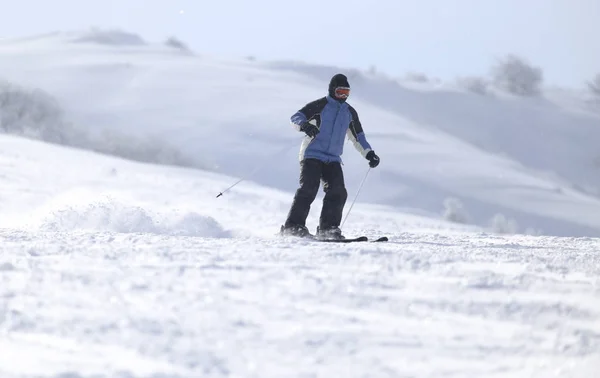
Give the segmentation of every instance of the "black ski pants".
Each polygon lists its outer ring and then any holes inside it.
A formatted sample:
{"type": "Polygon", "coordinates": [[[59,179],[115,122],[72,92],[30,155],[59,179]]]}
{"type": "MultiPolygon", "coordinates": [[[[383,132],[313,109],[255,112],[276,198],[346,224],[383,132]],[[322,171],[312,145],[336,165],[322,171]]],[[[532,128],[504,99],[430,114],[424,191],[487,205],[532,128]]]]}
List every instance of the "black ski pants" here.
{"type": "Polygon", "coordinates": [[[345,187],[344,178],[341,164],[336,162],[326,163],[316,159],[305,159],[301,162],[300,185],[295,194],[287,219],[285,223],[285,227],[304,226],[310,210],[311,205],[314,201],[317,195],[322,180],[323,184],[323,189],[325,194],[319,222],[319,228],[324,230],[340,226],[344,206],[347,199],[347,191],[345,187]]]}

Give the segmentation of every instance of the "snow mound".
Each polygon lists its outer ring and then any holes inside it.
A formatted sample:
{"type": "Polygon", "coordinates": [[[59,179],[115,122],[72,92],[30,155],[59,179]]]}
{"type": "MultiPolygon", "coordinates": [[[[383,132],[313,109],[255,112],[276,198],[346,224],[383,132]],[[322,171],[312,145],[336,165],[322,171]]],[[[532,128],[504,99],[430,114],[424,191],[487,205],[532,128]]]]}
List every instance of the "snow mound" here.
{"type": "Polygon", "coordinates": [[[50,231],[59,231],[83,229],[101,230],[122,233],[156,233],[158,230],[153,218],[143,209],[138,207],[122,205],[110,200],[92,203],[82,207],[74,206],[68,206],[64,208],[53,211],[47,216],[43,218],[41,228],[50,231]]]}
{"type": "Polygon", "coordinates": [[[119,200],[110,196],[103,197],[97,200],[67,203],[67,195],[64,199],[60,199],[43,210],[35,217],[40,220],[35,223],[40,230],[53,232],[62,231],[88,230],[121,233],[138,233],[162,235],[218,238],[231,237],[215,219],[192,212],[154,212],[139,206],[125,204],[130,201],[119,200]]]}
{"type": "Polygon", "coordinates": [[[143,46],[147,44],[139,35],[119,30],[108,30],[92,29],[92,30],[82,33],[78,37],[71,39],[71,42],[80,43],[94,43],[115,46],[143,46]]]}

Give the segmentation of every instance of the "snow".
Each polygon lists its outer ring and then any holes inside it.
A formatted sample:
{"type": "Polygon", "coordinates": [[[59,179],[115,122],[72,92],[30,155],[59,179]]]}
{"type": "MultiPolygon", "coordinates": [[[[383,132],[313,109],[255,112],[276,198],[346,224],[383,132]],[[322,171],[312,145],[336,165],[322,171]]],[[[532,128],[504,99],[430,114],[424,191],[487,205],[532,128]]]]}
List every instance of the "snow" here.
{"type": "MultiPolygon", "coordinates": [[[[499,94],[484,97],[423,83],[411,84],[353,71],[353,104],[360,113],[368,137],[383,161],[372,170],[343,230],[347,235],[390,236],[389,243],[323,244],[274,236],[286,215],[296,185],[300,137],[288,126],[288,116],[308,100],[321,95],[331,68],[305,64],[226,60],[179,54],[167,46],[129,42],[143,39],[127,33],[93,30],[0,41],[0,71],[15,84],[44,89],[59,101],[72,128],[87,141],[85,146],[62,146],[15,135],[0,135],[0,377],[367,377],[594,377],[600,369],[600,277],[598,197],[592,191],[598,184],[592,165],[598,115],[579,106],[577,101],[553,95],[550,100],[517,99],[499,94]],[[148,140],[160,151],[173,149],[185,157],[186,165],[147,156],[148,140]],[[248,178],[216,199],[217,195],[243,177],[248,178]]],[[[367,170],[366,162],[348,144],[344,158],[350,201],[367,170]]],[[[317,199],[308,221],[312,230],[316,226],[321,205],[317,199]]]]}

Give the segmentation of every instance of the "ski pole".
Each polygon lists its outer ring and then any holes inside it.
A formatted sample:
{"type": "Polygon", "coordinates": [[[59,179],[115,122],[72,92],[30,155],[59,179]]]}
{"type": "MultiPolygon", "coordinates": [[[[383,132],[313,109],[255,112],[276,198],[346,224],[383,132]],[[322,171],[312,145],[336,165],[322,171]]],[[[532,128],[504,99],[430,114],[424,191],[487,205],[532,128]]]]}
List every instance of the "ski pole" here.
{"type": "Polygon", "coordinates": [[[364,184],[371,169],[372,168],[369,168],[363,179],[360,184],[356,194],[352,203],[340,227],[341,228],[342,228],[346,221],[352,209],[364,184]]]}
{"type": "MultiPolygon", "coordinates": [[[[222,195],[243,181],[246,180],[254,175],[261,169],[266,165],[264,161],[260,163],[262,164],[257,165],[255,169],[249,174],[241,178],[233,184],[219,193],[216,197],[217,198],[221,197],[222,195]]],[[[267,159],[271,159],[279,155],[288,150],[293,146],[290,146],[292,145],[286,146],[272,155],[267,156],[267,159]]],[[[295,140],[294,145],[298,144],[295,140]]]]}

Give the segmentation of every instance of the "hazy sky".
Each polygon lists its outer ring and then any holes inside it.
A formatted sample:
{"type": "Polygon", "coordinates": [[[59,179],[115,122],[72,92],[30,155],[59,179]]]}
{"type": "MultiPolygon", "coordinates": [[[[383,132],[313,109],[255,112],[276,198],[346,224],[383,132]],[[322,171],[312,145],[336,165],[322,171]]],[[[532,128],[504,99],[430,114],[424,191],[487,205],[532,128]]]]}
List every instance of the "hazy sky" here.
{"type": "Polygon", "coordinates": [[[230,56],[255,56],[259,59],[289,59],[361,68],[373,65],[390,75],[401,76],[408,71],[423,72],[430,76],[451,79],[459,75],[486,74],[495,59],[509,53],[518,54],[544,69],[546,83],[577,86],[600,71],[600,0],[305,0],[301,1],[277,0],[0,0],[0,37],[21,36],[60,30],[86,29],[92,27],[121,29],[139,34],[148,41],[161,41],[171,35],[177,36],[197,52],[230,56]]]}

